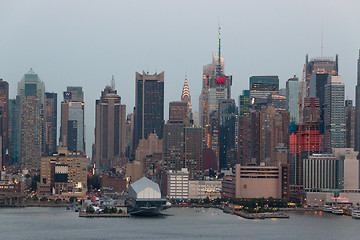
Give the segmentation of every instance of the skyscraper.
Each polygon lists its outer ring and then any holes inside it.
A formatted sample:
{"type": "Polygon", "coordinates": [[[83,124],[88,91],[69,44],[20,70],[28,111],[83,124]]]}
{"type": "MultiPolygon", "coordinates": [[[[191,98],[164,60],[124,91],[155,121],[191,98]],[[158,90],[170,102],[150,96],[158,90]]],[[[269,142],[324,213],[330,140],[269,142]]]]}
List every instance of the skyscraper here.
{"type": "Polygon", "coordinates": [[[55,152],[57,149],[57,93],[53,93],[45,92],[44,114],[45,126],[45,134],[44,139],[45,149],[45,153],[48,154],[55,152]]]}
{"type": "Polygon", "coordinates": [[[21,147],[20,136],[21,138],[20,129],[20,110],[21,112],[20,103],[20,99],[18,95],[15,99],[10,99],[9,102],[9,115],[10,138],[10,146],[11,164],[20,164],[20,153],[21,147]]]}
{"type": "Polygon", "coordinates": [[[189,172],[190,179],[198,179],[201,177],[202,161],[202,149],[201,145],[202,135],[202,128],[198,128],[193,126],[188,126],[182,121],[169,120],[164,127],[163,150],[163,156],[164,170],[167,171],[171,170],[175,171],[179,171],[183,168],[188,168],[189,172]]]}
{"type": "Polygon", "coordinates": [[[185,76],[185,79],[183,88],[181,97],[181,101],[187,103],[188,112],[189,118],[192,113],[191,97],[189,88],[187,78],[187,76],[185,76]]]}
{"type": "MultiPolygon", "coordinates": [[[[286,83],[286,95],[287,109],[290,113],[290,122],[294,122],[299,125],[299,104],[298,106],[299,98],[299,92],[301,89],[301,81],[299,81],[298,77],[294,76],[293,78],[289,78],[286,83]]],[[[306,93],[306,88],[304,92],[302,93],[306,93]]]]}
{"type": "Polygon", "coordinates": [[[305,72],[306,82],[306,96],[310,96],[310,88],[311,88],[310,84],[310,79],[313,74],[322,73],[326,73],[330,75],[338,75],[338,55],[336,55],[335,60],[333,58],[327,57],[314,58],[309,61],[308,59],[308,55],[306,55],[305,69],[306,73],[305,72]]]}
{"type": "Polygon", "coordinates": [[[221,56],[221,42],[220,31],[221,29],[219,25],[218,40],[218,53],[213,55],[213,63],[210,64],[203,67],[203,83],[202,92],[200,98],[200,111],[201,125],[204,130],[204,134],[203,143],[205,148],[211,148],[209,140],[211,138],[209,130],[210,130],[210,117],[214,111],[218,111],[219,104],[220,100],[226,99],[230,99],[231,97],[232,76],[226,76],[224,72],[224,60],[221,56]]]}
{"type": "Polygon", "coordinates": [[[350,148],[355,149],[355,115],[356,111],[354,106],[352,104],[352,100],[345,100],[345,145],[346,148],[350,148]]]}
{"type": "Polygon", "coordinates": [[[274,94],[278,94],[279,92],[279,80],[278,76],[251,76],[250,78],[249,85],[250,95],[251,97],[262,98],[267,98],[269,95],[274,94]]]}
{"type": "Polygon", "coordinates": [[[40,79],[38,75],[34,73],[32,69],[30,69],[29,73],[25,74],[21,81],[18,83],[19,119],[19,128],[16,129],[20,131],[20,162],[23,167],[30,169],[38,169],[40,166],[40,160],[41,156],[44,151],[44,137],[45,133],[44,122],[44,111],[45,89],[45,85],[40,79]]]}
{"type": "Polygon", "coordinates": [[[67,147],[69,151],[85,151],[85,142],[84,127],[85,129],[84,120],[84,94],[81,87],[67,87],[67,91],[63,93],[64,98],[61,104],[61,122],[60,133],[59,146],[67,147]]]}
{"type": "Polygon", "coordinates": [[[357,76],[356,95],[356,100],[355,104],[356,114],[356,120],[355,126],[356,124],[355,131],[356,131],[355,136],[355,151],[360,151],[360,48],[359,51],[359,57],[357,63],[357,76]]]}
{"type": "Polygon", "coordinates": [[[161,140],[163,133],[164,107],[164,71],[159,74],[150,75],[144,72],[141,74],[137,72],[136,75],[136,88],[135,111],[135,120],[134,139],[133,150],[135,150],[140,139],[147,138],[150,133],[156,133],[161,140]]]}
{"type": "Polygon", "coordinates": [[[236,138],[237,117],[237,110],[234,99],[229,99],[227,100],[221,100],[219,104],[219,169],[222,169],[235,166],[236,162],[236,146],[235,142],[236,138]]]}
{"type": "Polygon", "coordinates": [[[345,111],[344,102],[345,90],[345,86],[342,82],[340,76],[329,76],[328,82],[325,86],[325,99],[324,104],[325,108],[324,115],[324,152],[331,152],[332,148],[345,148],[345,111]]]}
{"type": "Polygon", "coordinates": [[[125,153],[126,119],[126,106],[121,104],[121,98],[114,89],[114,84],[111,86],[106,86],[104,90],[101,94],[100,100],[96,100],[96,113],[95,136],[95,156],[96,166],[99,168],[112,168],[113,166],[112,161],[115,156],[121,156],[125,153]]]}
{"type": "Polygon", "coordinates": [[[1,146],[2,146],[0,150],[0,167],[4,166],[8,166],[10,165],[9,138],[9,105],[9,83],[0,79],[0,134],[1,146]]]}
{"type": "Polygon", "coordinates": [[[39,99],[35,96],[27,96],[25,99],[21,100],[21,107],[20,122],[21,128],[20,135],[21,133],[20,144],[21,148],[20,157],[20,161],[22,166],[28,169],[39,169],[40,167],[42,152],[42,129],[43,119],[41,115],[42,108],[42,104],[39,99]]]}

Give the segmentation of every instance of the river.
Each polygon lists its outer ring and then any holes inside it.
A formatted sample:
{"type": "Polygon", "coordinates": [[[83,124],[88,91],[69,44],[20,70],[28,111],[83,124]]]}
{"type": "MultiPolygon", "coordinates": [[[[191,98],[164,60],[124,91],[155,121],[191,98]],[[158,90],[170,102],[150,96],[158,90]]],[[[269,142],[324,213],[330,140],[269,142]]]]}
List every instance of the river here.
{"type": "Polygon", "coordinates": [[[172,208],[165,211],[166,216],[151,218],[138,217],[124,218],[79,218],[77,213],[62,208],[31,207],[27,208],[0,208],[0,239],[327,239],[360,239],[360,220],[355,220],[348,216],[336,216],[329,213],[315,212],[289,213],[290,219],[247,220],[233,215],[226,214],[217,209],[172,208]]]}

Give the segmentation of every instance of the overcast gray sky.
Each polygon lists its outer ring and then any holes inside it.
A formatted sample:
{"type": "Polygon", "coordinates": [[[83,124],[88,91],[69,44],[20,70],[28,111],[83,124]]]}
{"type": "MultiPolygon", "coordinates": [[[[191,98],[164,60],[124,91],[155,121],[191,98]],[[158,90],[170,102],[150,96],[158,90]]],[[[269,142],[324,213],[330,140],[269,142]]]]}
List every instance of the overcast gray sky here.
{"type": "Polygon", "coordinates": [[[157,1],[64,0],[60,1],[42,0],[22,1],[0,0],[0,77],[9,82],[11,98],[16,95],[17,83],[31,67],[46,84],[46,90],[59,93],[59,103],[66,86],[82,86],[85,91],[87,148],[89,155],[94,138],[95,101],[106,84],[110,84],[111,76],[115,75],[116,87],[123,103],[127,105],[127,113],[131,112],[135,101],[135,72],[149,71],[151,73],[165,71],[165,119],[168,119],[168,102],[180,99],[185,73],[187,73],[194,109],[198,110],[198,97],[201,90],[202,66],[211,62],[212,52],[217,50],[217,37],[218,19],[220,19],[222,31],[222,55],[225,59],[225,73],[233,76],[232,97],[237,99],[242,90],[247,89],[249,76],[254,75],[279,75],[281,87],[285,87],[286,80],[295,74],[301,76],[306,53],[310,58],[320,56],[321,50],[321,27],[323,23],[324,35],[324,56],[334,57],[337,52],[339,56],[339,72],[346,86],[346,95],[350,99],[354,99],[354,88],[356,84],[356,64],[360,42],[360,1],[308,0],[295,1],[291,0],[260,0],[241,1],[207,0],[157,1]]]}

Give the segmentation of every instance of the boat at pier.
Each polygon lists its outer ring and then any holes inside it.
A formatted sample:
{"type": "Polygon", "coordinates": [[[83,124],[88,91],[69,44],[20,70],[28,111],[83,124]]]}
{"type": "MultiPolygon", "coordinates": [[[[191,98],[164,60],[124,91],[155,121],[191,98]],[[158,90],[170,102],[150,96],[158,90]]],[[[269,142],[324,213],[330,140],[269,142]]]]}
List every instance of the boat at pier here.
{"type": "Polygon", "coordinates": [[[158,184],[152,181],[145,177],[144,177],[130,185],[128,192],[128,198],[129,207],[128,212],[132,215],[153,216],[160,215],[162,210],[170,207],[165,198],[161,197],[161,192],[158,184]]]}
{"type": "Polygon", "coordinates": [[[331,213],[332,212],[334,214],[339,215],[343,215],[344,211],[342,207],[338,206],[333,206],[332,209],[331,213]]]}
{"type": "Polygon", "coordinates": [[[357,209],[352,209],[352,218],[359,219],[360,219],[360,208],[355,208],[357,209]]]}

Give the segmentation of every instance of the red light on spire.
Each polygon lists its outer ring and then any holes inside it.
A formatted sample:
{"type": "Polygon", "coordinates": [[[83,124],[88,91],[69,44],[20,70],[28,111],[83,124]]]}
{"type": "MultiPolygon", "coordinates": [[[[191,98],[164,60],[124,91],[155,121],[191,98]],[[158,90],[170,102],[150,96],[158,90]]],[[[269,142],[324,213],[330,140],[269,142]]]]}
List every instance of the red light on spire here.
{"type": "Polygon", "coordinates": [[[216,81],[216,83],[220,84],[219,83],[225,84],[225,77],[218,77],[216,81]]]}

